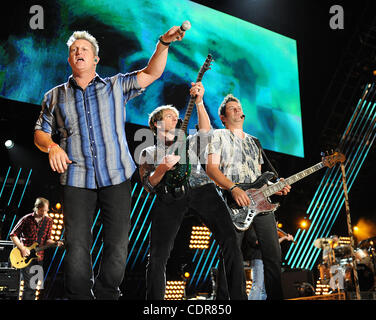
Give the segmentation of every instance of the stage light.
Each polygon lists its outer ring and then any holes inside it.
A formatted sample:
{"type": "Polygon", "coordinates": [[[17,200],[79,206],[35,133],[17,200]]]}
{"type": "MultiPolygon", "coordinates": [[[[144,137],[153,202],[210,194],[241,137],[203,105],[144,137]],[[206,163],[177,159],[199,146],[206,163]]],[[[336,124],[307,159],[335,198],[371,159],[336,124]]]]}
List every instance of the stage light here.
{"type": "Polygon", "coordinates": [[[207,227],[203,226],[193,226],[192,229],[189,248],[192,249],[206,249],[210,246],[209,245],[211,234],[210,230],[207,227]]]}
{"type": "Polygon", "coordinates": [[[10,149],[14,147],[14,142],[11,140],[6,140],[4,144],[7,149],[10,149]]]}
{"type": "Polygon", "coordinates": [[[55,206],[56,209],[59,210],[61,209],[61,204],[59,203],[58,202],[55,206]]]}
{"type": "Polygon", "coordinates": [[[166,285],[165,296],[164,300],[182,300],[184,296],[185,292],[185,281],[167,281],[166,285]]]}
{"type": "Polygon", "coordinates": [[[184,275],[184,276],[186,279],[190,277],[190,273],[189,272],[185,272],[184,275]]]}
{"type": "Polygon", "coordinates": [[[50,213],[50,216],[53,220],[53,222],[51,234],[51,239],[55,241],[56,241],[60,240],[64,225],[63,216],[63,214],[54,213],[50,213]]]}
{"type": "Polygon", "coordinates": [[[247,296],[248,296],[251,290],[252,286],[252,280],[246,280],[246,292],[247,296]]]}
{"type": "Polygon", "coordinates": [[[306,219],[302,219],[300,222],[300,228],[305,229],[307,229],[309,227],[310,223],[310,221],[306,219]]]}

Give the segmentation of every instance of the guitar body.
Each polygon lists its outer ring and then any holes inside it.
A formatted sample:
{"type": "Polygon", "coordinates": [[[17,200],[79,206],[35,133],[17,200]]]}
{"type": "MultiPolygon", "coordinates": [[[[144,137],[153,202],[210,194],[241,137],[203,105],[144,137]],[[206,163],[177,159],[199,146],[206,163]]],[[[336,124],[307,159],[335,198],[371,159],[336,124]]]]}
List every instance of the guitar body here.
{"type": "Polygon", "coordinates": [[[236,228],[241,231],[244,231],[248,229],[253,221],[254,218],[259,214],[269,212],[274,212],[279,206],[278,202],[275,204],[271,203],[269,199],[265,197],[263,191],[267,188],[267,184],[270,179],[275,175],[270,172],[264,172],[253,184],[238,184],[238,187],[242,188],[247,193],[249,198],[251,202],[249,206],[245,207],[239,207],[233,198],[229,191],[225,191],[225,195],[226,201],[231,210],[230,209],[230,214],[233,222],[236,228]]]}
{"type": "MultiPolygon", "coordinates": [[[[160,190],[165,194],[170,194],[176,199],[182,198],[186,194],[188,186],[188,179],[190,175],[191,169],[191,165],[189,164],[188,149],[187,144],[185,149],[186,155],[185,154],[186,163],[181,163],[179,162],[175,164],[174,169],[166,172],[163,178],[161,185],[165,186],[160,190]]],[[[180,154],[181,158],[184,156],[180,154]]],[[[176,136],[175,140],[178,138],[176,136]]]]}
{"type": "Polygon", "coordinates": [[[285,185],[290,185],[311,174],[319,170],[324,167],[332,168],[336,163],[345,161],[345,156],[339,152],[332,153],[334,154],[323,157],[321,162],[298,173],[271,185],[267,184],[275,175],[271,172],[264,172],[253,184],[238,184],[237,186],[246,191],[251,202],[251,204],[247,207],[239,207],[229,191],[224,191],[224,196],[228,205],[231,210],[230,214],[234,224],[237,229],[243,231],[247,230],[251,224],[255,216],[261,213],[273,212],[278,208],[279,204],[274,204],[270,202],[269,197],[282,189],[285,185]]]}
{"type": "Polygon", "coordinates": [[[22,269],[26,267],[30,264],[33,259],[37,259],[38,257],[37,253],[36,248],[38,245],[37,241],[34,244],[29,247],[26,248],[30,250],[30,255],[26,257],[23,257],[20,250],[17,247],[13,248],[10,254],[10,260],[12,267],[19,269],[22,269]]]}

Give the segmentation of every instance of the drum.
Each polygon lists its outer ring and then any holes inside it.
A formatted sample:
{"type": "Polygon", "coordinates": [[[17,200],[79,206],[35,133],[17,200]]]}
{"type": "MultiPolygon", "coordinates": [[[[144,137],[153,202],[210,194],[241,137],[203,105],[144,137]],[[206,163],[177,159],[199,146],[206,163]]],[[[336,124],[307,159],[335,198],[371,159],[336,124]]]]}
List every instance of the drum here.
{"type": "MultiPolygon", "coordinates": [[[[357,264],[357,271],[360,291],[368,291],[372,289],[374,284],[374,274],[371,269],[371,268],[364,264],[357,264]]],[[[351,282],[351,290],[355,290],[354,279],[353,275],[352,268],[347,268],[346,271],[345,280],[350,284],[351,282]]]]}
{"type": "Polygon", "coordinates": [[[354,251],[355,258],[356,256],[356,261],[359,262],[360,262],[369,256],[366,250],[358,248],[354,251]]]}
{"type": "Polygon", "coordinates": [[[374,280],[374,275],[371,269],[371,268],[364,264],[358,264],[357,267],[358,276],[359,282],[359,286],[361,291],[368,291],[373,288],[374,280]]]}
{"type": "Polygon", "coordinates": [[[332,289],[334,290],[338,289],[343,290],[344,288],[345,272],[345,268],[338,264],[334,265],[333,264],[330,268],[330,276],[331,276],[329,284],[332,289]]]}

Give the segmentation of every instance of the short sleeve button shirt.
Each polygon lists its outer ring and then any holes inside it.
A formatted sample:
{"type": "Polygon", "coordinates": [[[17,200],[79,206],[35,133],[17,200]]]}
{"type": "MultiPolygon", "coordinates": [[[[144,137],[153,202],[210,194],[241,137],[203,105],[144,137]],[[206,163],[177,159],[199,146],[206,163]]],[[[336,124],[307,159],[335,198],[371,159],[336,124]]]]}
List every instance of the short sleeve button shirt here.
{"type": "Polygon", "coordinates": [[[125,130],[126,113],[125,104],[129,100],[143,92],[137,81],[137,71],[130,73],[117,75],[103,79],[97,74],[85,90],[81,89],[71,75],[68,82],[54,88],[47,92],[44,97],[40,116],[34,128],[52,134],[58,133],[60,137],[60,145],[66,152],[69,158],[73,163],[68,165],[68,170],[61,175],[60,180],[62,185],[93,189],[106,186],[120,184],[131,177],[136,168],[128,147],[125,130]]]}

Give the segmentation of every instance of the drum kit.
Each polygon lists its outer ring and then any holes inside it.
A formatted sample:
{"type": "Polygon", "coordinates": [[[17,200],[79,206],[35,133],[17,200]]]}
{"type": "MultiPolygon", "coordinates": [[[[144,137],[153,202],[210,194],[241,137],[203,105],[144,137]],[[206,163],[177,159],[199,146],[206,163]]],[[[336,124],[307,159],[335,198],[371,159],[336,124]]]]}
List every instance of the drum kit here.
{"type": "Polygon", "coordinates": [[[334,291],[335,289],[354,291],[354,282],[353,261],[355,261],[356,269],[358,276],[359,287],[360,291],[371,291],[375,290],[376,280],[376,237],[371,238],[361,241],[358,246],[354,250],[354,255],[351,254],[351,248],[349,244],[341,244],[337,236],[332,236],[329,238],[319,238],[314,241],[314,246],[323,250],[323,258],[322,262],[318,264],[319,273],[322,284],[329,284],[334,291]]]}

